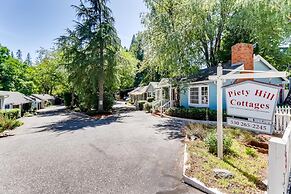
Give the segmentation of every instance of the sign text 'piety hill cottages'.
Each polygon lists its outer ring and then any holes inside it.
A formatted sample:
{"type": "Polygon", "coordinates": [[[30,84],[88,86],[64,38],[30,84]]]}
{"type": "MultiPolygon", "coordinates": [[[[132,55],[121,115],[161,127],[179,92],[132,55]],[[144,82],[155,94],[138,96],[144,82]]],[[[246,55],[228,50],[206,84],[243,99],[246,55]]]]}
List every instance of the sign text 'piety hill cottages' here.
{"type": "MultiPolygon", "coordinates": [[[[252,81],[247,81],[229,86],[226,87],[226,89],[227,115],[234,116],[242,118],[251,119],[258,119],[264,121],[272,121],[275,109],[277,102],[279,89],[275,86],[263,83],[252,81]]],[[[235,126],[253,130],[269,133],[271,133],[271,127],[263,122],[256,123],[241,119],[228,118],[228,124],[235,126]]]]}

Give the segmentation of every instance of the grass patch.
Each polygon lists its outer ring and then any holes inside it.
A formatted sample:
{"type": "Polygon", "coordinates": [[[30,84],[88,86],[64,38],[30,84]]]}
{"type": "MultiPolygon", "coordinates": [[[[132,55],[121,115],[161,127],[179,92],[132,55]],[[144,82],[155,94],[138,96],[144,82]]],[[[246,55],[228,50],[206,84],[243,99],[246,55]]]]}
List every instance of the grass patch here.
{"type": "Polygon", "coordinates": [[[210,154],[204,139],[198,138],[194,141],[188,142],[188,147],[189,159],[188,161],[189,167],[186,172],[187,177],[188,176],[197,178],[209,187],[217,188],[223,192],[228,193],[264,193],[266,188],[262,181],[266,180],[267,164],[267,155],[257,152],[256,149],[247,147],[244,143],[245,139],[243,134],[236,130],[233,135],[231,129],[226,129],[225,133],[232,137],[232,141],[231,152],[227,155],[224,156],[224,160],[219,160],[214,154],[210,154]],[[215,178],[215,174],[212,170],[216,168],[225,169],[234,174],[234,178],[230,179],[219,179],[215,178]]]}

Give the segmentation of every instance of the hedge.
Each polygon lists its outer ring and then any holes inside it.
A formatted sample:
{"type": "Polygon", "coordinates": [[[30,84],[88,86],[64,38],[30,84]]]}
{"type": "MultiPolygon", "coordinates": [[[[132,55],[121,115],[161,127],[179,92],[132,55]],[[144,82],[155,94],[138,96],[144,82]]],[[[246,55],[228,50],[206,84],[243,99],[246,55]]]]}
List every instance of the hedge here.
{"type": "Polygon", "coordinates": [[[20,113],[20,109],[10,109],[8,110],[1,110],[0,112],[0,116],[10,119],[15,119],[19,118],[20,113]]]}
{"type": "MultiPolygon", "coordinates": [[[[174,107],[176,108],[171,108],[167,109],[165,113],[170,116],[184,118],[198,120],[207,120],[207,113],[208,115],[208,120],[211,121],[216,121],[217,119],[217,111],[213,110],[210,110],[206,108],[188,108],[174,107]]],[[[224,120],[226,120],[226,113],[224,113],[224,120]]]]}
{"type": "Polygon", "coordinates": [[[148,102],[147,101],[144,105],[144,110],[149,113],[150,113],[152,108],[152,104],[148,102]]]}

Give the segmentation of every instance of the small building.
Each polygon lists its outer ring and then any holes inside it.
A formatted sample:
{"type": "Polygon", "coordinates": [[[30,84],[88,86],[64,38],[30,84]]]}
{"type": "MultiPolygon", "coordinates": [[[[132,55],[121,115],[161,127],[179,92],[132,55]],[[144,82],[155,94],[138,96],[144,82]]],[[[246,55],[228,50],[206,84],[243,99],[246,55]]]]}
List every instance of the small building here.
{"type": "MultiPolygon", "coordinates": [[[[187,78],[183,79],[180,85],[180,106],[187,108],[192,107],[202,107],[211,109],[216,111],[217,105],[217,87],[215,82],[208,79],[208,77],[212,75],[216,75],[217,67],[209,67],[211,68],[202,69],[196,74],[187,78]]],[[[267,72],[278,71],[278,70],[272,66],[272,65],[259,55],[253,55],[253,46],[250,44],[239,43],[232,47],[232,59],[231,63],[227,64],[223,64],[224,75],[229,74],[235,74],[240,73],[240,70],[249,70],[250,72],[259,71],[267,72]]],[[[281,77],[283,78],[274,78],[269,79],[264,78],[256,79],[253,80],[258,81],[279,86],[281,90],[278,103],[282,103],[287,95],[285,90],[286,86],[289,82],[288,79],[281,77]]],[[[224,85],[230,85],[242,80],[229,80],[224,83],[224,85]]],[[[223,106],[225,110],[226,104],[225,93],[223,99],[223,106]]]]}
{"type": "Polygon", "coordinates": [[[16,108],[21,110],[21,112],[26,112],[31,110],[32,101],[30,98],[19,92],[4,91],[0,91],[0,96],[2,96],[1,102],[3,100],[2,110],[3,109],[14,109],[16,108]]]}
{"type": "Polygon", "coordinates": [[[147,92],[148,86],[142,86],[138,87],[132,91],[128,93],[132,102],[136,105],[137,105],[137,102],[143,100],[147,100],[147,92]]]}
{"type": "Polygon", "coordinates": [[[155,100],[156,93],[156,89],[158,86],[159,82],[150,82],[148,86],[147,85],[146,95],[147,93],[147,98],[154,98],[155,100]]]}
{"type": "Polygon", "coordinates": [[[32,94],[31,97],[35,98],[41,101],[40,103],[40,107],[43,108],[47,107],[45,106],[54,105],[55,103],[55,97],[48,94],[32,94]]]}
{"type": "Polygon", "coordinates": [[[32,101],[32,109],[34,110],[38,110],[42,108],[42,101],[39,99],[33,96],[29,96],[29,97],[32,101]]]}
{"type": "Polygon", "coordinates": [[[5,108],[5,103],[4,102],[5,98],[9,97],[4,94],[1,94],[0,92],[0,110],[4,110],[5,108]]]}
{"type": "Polygon", "coordinates": [[[174,80],[167,78],[162,78],[160,82],[158,83],[156,88],[155,91],[156,95],[155,96],[155,103],[153,103],[154,110],[155,109],[160,108],[164,108],[164,109],[172,107],[175,105],[176,105],[178,98],[178,93],[176,85],[174,80]]]}
{"type": "Polygon", "coordinates": [[[158,86],[159,82],[151,82],[146,86],[142,86],[138,87],[130,92],[128,93],[130,98],[134,104],[137,104],[138,101],[143,100],[148,100],[148,98],[153,98],[154,101],[156,94],[156,89],[158,86]]]}

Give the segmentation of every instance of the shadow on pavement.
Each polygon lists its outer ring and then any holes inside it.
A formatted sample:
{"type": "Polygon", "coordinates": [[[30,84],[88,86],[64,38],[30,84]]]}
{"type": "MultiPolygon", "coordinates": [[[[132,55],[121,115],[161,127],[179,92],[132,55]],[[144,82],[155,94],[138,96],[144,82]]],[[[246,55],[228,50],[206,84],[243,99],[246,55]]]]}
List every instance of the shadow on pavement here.
{"type": "Polygon", "coordinates": [[[65,109],[59,109],[61,110],[50,111],[39,113],[40,114],[36,117],[46,117],[53,116],[66,115],[68,118],[64,120],[50,124],[37,127],[37,128],[42,130],[34,132],[37,133],[48,131],[56,132],[62,134],[68,132],[73,132],[79,130],[84,130],[84,128],[91,127],[95,127],[107,125],[118,122],[118,123],[122,123],[122,118],[129,117],[128,115],[124,115],[116,114],[118,115],[113,115],[107,118],[98,120],[80,113],[74,113],[68,114],[69,111],[65,109]]]}
{"type": "Polygon", "coordinates": [[[182,134],[181,133],[181,129],[184,125],[183,122],[173,119],[168,119],[166,120],[160,124],[154,125],[157,129],[156,128],[157,133],[161,133],[167,135],[168,140],[178,139],[182,140],[183,138],[182,134]]]}
{"type": "Polygon", "coordinates": [[[56,109],[44,111],[38,111],[37,113],[37,117],[46,117],[60,115],[65,115],[63,114],[70,112],[64,107],[62,108],[56,109]]]}

